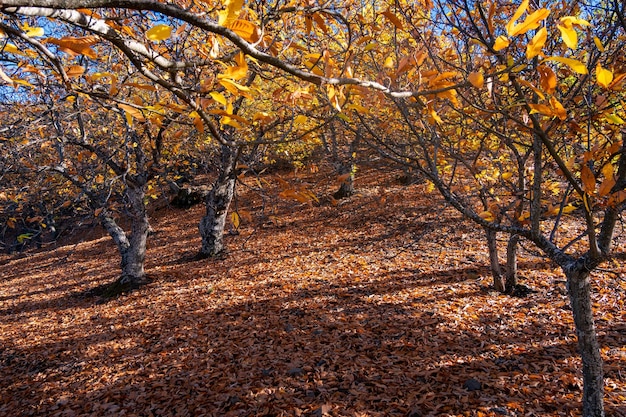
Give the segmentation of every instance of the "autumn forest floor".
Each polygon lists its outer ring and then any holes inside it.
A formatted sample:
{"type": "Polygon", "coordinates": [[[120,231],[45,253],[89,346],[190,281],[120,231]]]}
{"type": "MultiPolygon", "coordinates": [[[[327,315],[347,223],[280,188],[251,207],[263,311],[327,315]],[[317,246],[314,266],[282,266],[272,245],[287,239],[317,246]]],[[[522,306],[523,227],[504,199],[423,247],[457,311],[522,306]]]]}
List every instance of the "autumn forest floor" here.
{"type": "MultiPolygon", "coordinates": [[[[0,258],[0,416],[551,416],[579,416],[582,382],[575,335],[562,274],[556,266],[534,254],[527,244],[521,252],[520,267],[522,283],[536,291],[524,297],[503,296],[491,290],[483,233],[446,206],[422,184],[401,186],[393,175],[364,169],[357,179],[359,194],[334,206],[322,197],[322,204],[305,204],[273,198],[265,202],[250,189],[242,188],[236,204],[242,212],[239,233],[227,234],[228,256],[218,260],[193,260],[200,243],[196,226],[204,210],[199,205],[186,211],[169,207],[154,212],[147,264],[151,284],[108,301],[94,295],[92,290],[115,279],[119,262],[111,240],[95,231],[40,250],[0,258]]],[[[626,416],[626,295],[625,266],[615,260],[593,275],[598,332],[605,361],[607,416],[626,416]]],[[[287,181],[303,181],[320,196],[331,195],[337,184],[321,174],[305,174],[287,181]]],[[[270,197],[279,192],[275,177],[264,177],[270,197]]]]}

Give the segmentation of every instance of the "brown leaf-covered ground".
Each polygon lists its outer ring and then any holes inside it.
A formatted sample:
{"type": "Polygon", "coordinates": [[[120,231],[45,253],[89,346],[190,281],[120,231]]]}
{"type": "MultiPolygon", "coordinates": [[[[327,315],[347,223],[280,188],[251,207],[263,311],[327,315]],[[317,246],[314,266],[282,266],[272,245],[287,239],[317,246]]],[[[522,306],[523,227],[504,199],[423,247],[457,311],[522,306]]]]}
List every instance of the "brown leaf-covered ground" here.
{"type": "MultiPolygon", "coordinates": [[[[94,231],[43,250],[0,258],[0,416],[424,416],[580,416],[581,376],[576,340],[562,275],[556,266],[539,257],[526,244],[520,262],[522,281],[537,292],[518,298],[492,292],[482,232],[444,206],[436,195],[426,193],[424,185],[401,186],[391,174],[369,171],[359,173],[359,194],[334,207],[323,197],[321,206],[261,197],[244,188],[237,201],[243,220],[238,234],[227,235],[228,257],[218,260],[192,260],[200,244],[196,226],[203,211],[199,206],[186,211],[165,207],[154,214],[147,266],[151,284],[106,302],[89,291],[116,278],[118,262],[112,242],[94,231]]],[[[594,275],[597,324],[606,363],[607,416],[626,416],[626,327],[624,266],[617,260],[594,275]]],[[[292,182],[305,181],[320,196],[329,195],[337,185],[319,174],[302,179],[284,178],[292,182]]],[[[280,191],[274,177],[265,177],[271,197],[280,191]]]]}

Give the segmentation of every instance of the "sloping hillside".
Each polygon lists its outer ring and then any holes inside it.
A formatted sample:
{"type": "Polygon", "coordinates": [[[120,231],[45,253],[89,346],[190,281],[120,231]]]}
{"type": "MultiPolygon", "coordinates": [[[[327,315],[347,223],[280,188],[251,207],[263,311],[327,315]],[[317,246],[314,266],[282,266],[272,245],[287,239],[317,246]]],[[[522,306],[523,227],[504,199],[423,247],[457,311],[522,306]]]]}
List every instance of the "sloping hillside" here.
{"type": "MultiPolygon", "coordinates": [[[[76,237],[53,248],[0,258],[0,416],[575,416],[580,414],[581,382],[574,330],[562,275],[557,267],[536,256],[526,245],[519,261],[523,283],[535,291],[524,297],[503,296],[491,290],[482,233],[449,209],[423,185],[402,186],[392,176],[368,170],[357,179],[360,194],[333,206],[327,197],[337,186],[320,174],[285,181],[303,183],[321,197],[321,203],[310,204],[277,199],[279,187],[275,177],[266,177],[269,198],[265,200],[244,186],[237,200],[242,224],[226,239],[230,251],[225,259],[196,261],[192,258],[200,244],[196,226],[204,210],[198,206],[185,211],[167,207],[155,212],[147,264],[151,284],[108,301],[92,290],[114,279],[118,266],[114,246],[106,236],[76,237]]],[[[626,284],[622,262],[616,261],[594,275],[597,324],[606,365],[607,416],[626,416],[626,284]]]]}

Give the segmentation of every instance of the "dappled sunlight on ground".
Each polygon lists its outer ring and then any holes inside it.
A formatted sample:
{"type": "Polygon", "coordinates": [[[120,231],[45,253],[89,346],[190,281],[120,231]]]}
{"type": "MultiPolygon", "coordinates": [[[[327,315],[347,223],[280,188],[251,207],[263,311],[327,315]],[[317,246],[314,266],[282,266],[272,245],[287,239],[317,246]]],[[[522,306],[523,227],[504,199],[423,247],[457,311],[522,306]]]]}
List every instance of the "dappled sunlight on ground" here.
{"type": "MultiPolygon", "coordinates": [[[[522,249],[519,268],[523,283],[536,291],[521,299],[492,292],[483,234],[419,185],[403,187],[384,174],[365,171],[356,183],[362,193],[338,204],[310,205],[276,199],[264,214],[259,212],[260,198],[248,191],[238,197],[237,206],[248,213],[237,234],[227,234],[228,257],[218,260],[192,260],[200,245],[196,227],[204,209],[198,206],[186,211],[165,208],[155,213],[146,266],[151,284],[109,301],[90,295],[89,290],[115,279],[119,264],[112,242],[105,237],[0,259],[0,384],[3,388],[0,416],[134,415],[139,416],[324,416],[498,416],[579,416],[581,392],[580,362],[576,352],[576,340],[562,274],[555,266],[522,249]]],[[[623,266],[617,261],[594,275],[598,330],[606,362],[607,416],[626,415],[626,323],[623,266]]],[[[318,195],[331,195],[333,184],[316,177],[307,180],[318,195]]]]}

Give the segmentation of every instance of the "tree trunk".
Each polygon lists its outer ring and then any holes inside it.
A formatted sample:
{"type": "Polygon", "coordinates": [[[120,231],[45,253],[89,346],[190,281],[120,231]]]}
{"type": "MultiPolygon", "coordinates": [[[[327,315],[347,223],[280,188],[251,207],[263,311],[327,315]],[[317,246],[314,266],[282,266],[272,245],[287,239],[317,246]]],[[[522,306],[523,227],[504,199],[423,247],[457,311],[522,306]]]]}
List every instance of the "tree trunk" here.
{"type": "Polygon", "coordinates": [[[506,280],[506,291],[509,292],[513,291],[518,284],[518,265],[517,257],[519,237],[518,235],[511,235],[508,242],[507,247],[507,257],[506,280]]]}
{"type": "Polygon", "coordinates": [[[147,238],[149,230],[149,222],[143,199],[144,199],[144,190],[143,186],[135,187],[129,184],[125,194],[128,201],[128,216],[131,223],[131,232],[129,237],[125,232],[116,222],[114,218],[105,210],[100,214],[100,219],[102,224],[114,241],[117,247],[121,257],[121,275],[118,281],[119,284],[126,285],[131,288],[145,283],[146,281],[144,266],[147,238]]]}
{"type": "Polygon", "coordinates": [[[590,277],[584,262],[577,262],[563,269],[567,278],[567,285],[577,334],[579,351],[582,359],[583,379],[584,386],[583,391],[583,417],[604,417],[603,396],[604,392],[603,381],[603,366],[593,318],[590,277]]]}
{"type": "Polygon", "coordinates": [[[348,164],[342,163],[338,163],[337,171],[340,176],[349,174],[346,179],[341,182],[339,190],[338,190],[333,194],[333,198],[338,200],[340,199],[349,197],[354,194],[354,174],[355,168],[353,163],[348,164]]]}
{"type": "Polygon", "coordinates": [[[499,262],[497,244],[497,235],[495,231],[490,229],[485,229],[486,236],[487,240],[489,257],[490,261],[490,267],[493,279],[493,284],[495,289],[500,292],[504,293],[506,289],[501,270],[499,262]]]}
{"type": "Polygon", "coordinates": [[[224,249],[223,236],[226,223],[229,206],[233,198],[236,182],[236,173],[237,151],[225,145],[222,148],[222,165],[219,175],[206,199],[206,215],[200,220],[199,229],[202,240],[202,245],[198,256],[202,258],[214,257],[220,254],[224,249]]]}

